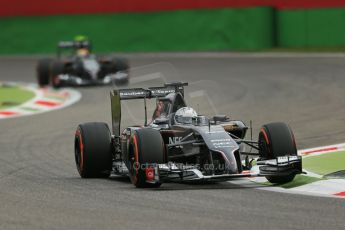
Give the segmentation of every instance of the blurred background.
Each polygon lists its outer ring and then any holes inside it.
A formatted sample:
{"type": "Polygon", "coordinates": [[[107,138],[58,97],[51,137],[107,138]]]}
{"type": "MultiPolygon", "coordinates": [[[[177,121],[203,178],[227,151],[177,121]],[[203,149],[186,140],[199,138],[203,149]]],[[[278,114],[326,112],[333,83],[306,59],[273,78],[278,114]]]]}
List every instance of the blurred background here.
{"type": "Polygon", "coordinates": [[[86,35],[92,40],[95,52],[145,52],[168,51],[224,51],[235,50],[252,51],[276,49],[300,49],[304,51],[310,49],[317,50],[345,50],[345,32],[343,26],[345,22],[345,0],[192,0],[129,0],[123,1],[111,0],[12,0],[1,2],[0,13],[0,54],[41,54],[54,53],[56,43],[60,40],[69,40],[78,34],[86,35]]]}

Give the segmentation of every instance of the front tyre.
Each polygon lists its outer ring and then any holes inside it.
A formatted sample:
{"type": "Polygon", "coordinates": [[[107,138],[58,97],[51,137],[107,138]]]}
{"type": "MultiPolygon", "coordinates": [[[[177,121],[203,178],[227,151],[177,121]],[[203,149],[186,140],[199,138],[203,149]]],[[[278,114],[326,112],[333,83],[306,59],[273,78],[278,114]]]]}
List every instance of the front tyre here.
{"type": "Polygon", "coordinates": [[[115,79],[115,84],[118,85],[127,85],[129,82],[129,69],[130,67],[129,62],[127,59],[123,58],[113,58],[111,61],[111,72],[117,74],[122,75],[124,76],[118,79],[115,79]]]}
{"type": "Polygon", "coordinates": [[[61,81],[59,77],[59,75],[64,74],[65,70],[65,64],[59,61],[55,61],[57,62],[53,62],[51,68],[51,79],[53,88],[57,89],[61,87],[62,86],[61,81]]]}
{"type": "Polygon", "coordinates": [[[158,181],[151,183],[147,183],[147,173],[146,171],[150,165],[153,165],[165,163],[165,156],[164,158],[165,151],[164,142],[162,137],[159,131],[154,129],[146,128],[136,130],[131,138],[129,148],[128,162],[130,163],[129,167],[130,177],[133,184],[137,187],[158,187],[162,184],[158,181]]]}
{"type": "Polygon", "coordinates": [[[53,60],[49,58],[47,58],[39,60],[36,70],[37,72],[37,81],[39,86],[42,87],[49,85],[50,81],[50,68],[53,60]]]}
{"type": "MultiPolygon", "coordinates": [[[[292,131],[288,125],[284,123],[280,122],[270,123],[263,126],[260,131],[258,140],[259,146],[259,153],[261,160],[275,159],[280,156],[284,156],[288,155],[293,156],[297,156],[297,151],[295,139],[292,131]]],[[[289,182],[293,180],[295,176],[295,173],[282,176],[266,176],[266,178],[269,182],[277,184],[281,184],[289,182]]]]}
{"type": "Polygon", "coordinates": [[[127,59],[123,58],[113,58],[111,61],[111,71],[115,73],[118,72],[126,72],[129,70],[130,64],[129,66],[129,61],[127,59]]]}
{"type": "Polygon", "coordinates": [[[75,135],[75,160],[77,168],[79,173],[82,178],[105,178],[109,177],[112,170],[112,151],[111,134],[107,124],[98,122],[88,123],[80,124],[77,129],[75,135]]]}

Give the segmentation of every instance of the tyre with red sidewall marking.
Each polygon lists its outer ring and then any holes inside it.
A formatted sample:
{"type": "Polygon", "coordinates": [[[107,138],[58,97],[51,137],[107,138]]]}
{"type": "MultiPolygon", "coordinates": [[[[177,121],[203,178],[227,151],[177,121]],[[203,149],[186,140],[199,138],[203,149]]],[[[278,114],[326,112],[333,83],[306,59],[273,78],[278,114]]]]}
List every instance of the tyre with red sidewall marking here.
{"type": "Polygon", "coordinates": [[[112,170],[112,149],[111,134],[107,124],[99,122],[88,123],[80,124],[77,129],[75,135],[75,160],[77,168],[79,173],[82,178],[104,178],[109,177],[112,170]]]}
{"type": "Polygon", "coordinates": [[[52,63],[51,70],[51,80],[53,88],[60,88],[62,86],[59,78],[57,77],[60,75],[65,73],[65,64],[60,61],[56,61],[52,63]]]}
{"type": "MultiPolygon", "coordinates": [[[[295,140],[293,132],[287,124],[280,122],[276,122],[274,123],[270,123],[263,126],[260,131],[258,140],[259,146],[259,154],[261,159],[264,160],[275,159],[280,156],[287,156],[285,155],[297,156],[297,149],[295,140]]],[[[295,176],[295,174],[284,176],[266,176],[267,180],[272,183],[276,183],[280,184],[289,182],[293,180],[295,176]]]]}
{"type": "Polygon", "coordinates": [[[129,155],[129,161],[128,161],[130,165],[129,170],[132,183],[137,187],[158,187],[162,184],[159,182],[153,184],[151,183],[147,183],[147,179],[145,169],[148,165],[165,163],[165,147],[163,139],[159,131],[153,129],[147,128],[143,128],[135,131],[131,138],[128,151],[129,155]]]}

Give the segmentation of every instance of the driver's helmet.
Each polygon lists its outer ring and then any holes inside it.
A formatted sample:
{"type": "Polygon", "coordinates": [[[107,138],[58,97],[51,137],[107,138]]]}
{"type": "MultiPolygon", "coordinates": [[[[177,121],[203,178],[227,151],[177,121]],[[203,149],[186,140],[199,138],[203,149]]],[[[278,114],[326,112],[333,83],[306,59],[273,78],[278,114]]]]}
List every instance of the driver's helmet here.
{"type": "Polygon", "coordinates": [[[175,122],[175,124],[191,124],[193,123],[193,119],[196,119],[198,115],[197,114],[197,113],[193,108],[189,107],[183,107],[179,109],[178,109],[175,114],[174,118],[175,122]]]}
{"type": "Polygon", "coordinates": [[[82,48],[77,50],[77,55],[83,57],[88,56],[90,53],[88,49],[82,48]]]}
{"type": "Polygon", "coordinates": [[[82,35],[78,35],[74,37],[74,42],[80,42],[80,43],[84,42],[88,42],[89,40],[87,36],[82,35]]]}
{"type": "Polygon", "coordinates": [[[82,56],[87,56],[90,52],[90,42],[88,38],[86,36],[82,35],[77,35],[79,36],[75,36],[74,41],[75,47],[77,51],[77,55],[82,56]]]}

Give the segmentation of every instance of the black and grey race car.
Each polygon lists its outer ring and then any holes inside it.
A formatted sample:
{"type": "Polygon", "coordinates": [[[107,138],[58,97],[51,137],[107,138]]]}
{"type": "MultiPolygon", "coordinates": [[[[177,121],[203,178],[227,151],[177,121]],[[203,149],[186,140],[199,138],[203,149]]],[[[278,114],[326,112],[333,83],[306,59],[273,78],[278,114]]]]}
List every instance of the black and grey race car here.
{"type": "Polygon", "coordinates": [[[218,115],[211,118],[197,114],[193,108],[187,106],[184,97],[184,87],[188,83],[169,83],[161,87],[122,89],[111,91],[112,133],[106,123],[95,122],[80,124],[75,132],[75,159],[78,172],[82,178],[107,177],[113,174],[130,177],[132,183],[137,187],[158,187],[163,183],[169,181],[175,182],[198,181],[223,181],[235,178],[265,176],[271,183],[284,183],[292,181],[296,175],[302,173],[302,158],[298,156],[294,136],[289,126],[284,123],[270,123],[262,126],[257,141],[244,139],[249,128],[241,120],[232,120],[223,115],[218,115]],[[129,126],[120,131],[121,117],[121,101],[139,99],[144,100],[145,116],[144,124],[129,126]],[[156,99],[156,108],[149,123],[147,119],[146,101],[150,99],[156,99]],[[254,158],[259,168],[259,172],[251,172],[254,158]],[[246,152],[244,146],[250,146],[252,150],[246,152]]]}
{"type": "Polygon", "coordinates": [[[58,43],[58,53],[56,59],[48,58],[39,60],[37,67],[37,79],[39,86],[43,87],[51,84],[55,88],[67,86],[79,86],[102,85],[116,84],[119,85],[127,84],[129,80],[129,61],[123,58],[105,57],[98,57],[91,53],[91,45],[89,41],[64,41],[58,43]],[[61,57],[61,50],[68,49],[73,51],[72,55],[61,57]]]}

